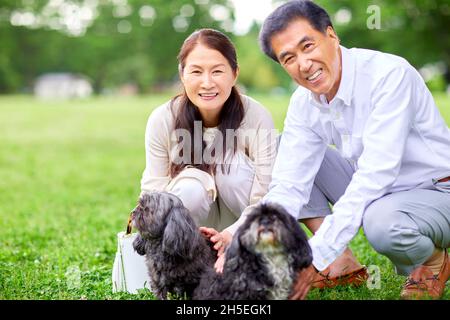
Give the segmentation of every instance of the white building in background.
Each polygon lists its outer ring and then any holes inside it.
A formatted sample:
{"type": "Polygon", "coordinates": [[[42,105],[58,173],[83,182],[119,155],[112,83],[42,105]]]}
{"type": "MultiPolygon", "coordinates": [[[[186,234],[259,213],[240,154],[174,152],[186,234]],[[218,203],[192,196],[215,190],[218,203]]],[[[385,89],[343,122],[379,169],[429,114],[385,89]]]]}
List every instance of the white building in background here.
{"type": "Polygon", "coordinates": [[[34,91],[35,96],[39,98],[50,99],[54,99],[87,98],[94,92],[91,84],[87,78],[83,76],[69,73],[48,73],[38,77],[35,82],[34,91]]]}

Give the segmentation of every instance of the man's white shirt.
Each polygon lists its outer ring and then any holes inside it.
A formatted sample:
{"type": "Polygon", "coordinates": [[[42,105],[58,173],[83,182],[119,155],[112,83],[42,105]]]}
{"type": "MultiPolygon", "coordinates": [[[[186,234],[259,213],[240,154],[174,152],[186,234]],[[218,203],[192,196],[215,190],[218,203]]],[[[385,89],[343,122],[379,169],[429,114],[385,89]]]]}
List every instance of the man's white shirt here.
{"type": "Polygon", "coordinates": [[[450,131],[440,114],[430,93],[420,75],[405,59],[390,54],[358,48],[348,49],[342,46],[342,75],[339,89],[335,97],[328,103],[323,95],[318,97],[304,87],[299,87],[292,96],[285,121],[283,133],[268,192],[262,201],[281,204],[293,217],[298,218],[301,208],[308,203],[313,184],[328,145],[334,145],[343,157],[349,160],[356,170],[344,194],[334,205],[333,214],[326,217],[317,233],[309,240],[313,253],[313,264],[319,270],[323,270],[341,254],[360,228],[365,209],[374,201],[389,193],[412,189],[425,182],[450,176],[450,131]]]}

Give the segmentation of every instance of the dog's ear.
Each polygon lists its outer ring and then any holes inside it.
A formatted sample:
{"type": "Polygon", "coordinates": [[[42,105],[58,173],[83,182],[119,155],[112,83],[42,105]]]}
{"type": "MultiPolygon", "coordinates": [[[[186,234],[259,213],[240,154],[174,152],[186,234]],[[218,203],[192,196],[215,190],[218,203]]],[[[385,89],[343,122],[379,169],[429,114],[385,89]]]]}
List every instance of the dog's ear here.
{"type": "Polygon", "coordinates": [[[142,238],[140,234],[139,233],[133,242],[133,247],[135,250],[139,255],[144,255],[146,254],[146,250],[145,247],[146,241],[142,238]]]}
{"type": "Polygon", "coordinates": [[[300,269],[308,267],[312,262],[312,251],[305,233],[301,228],[300,224],[293,218],[289,216],[289,223],[287,223],[287,231],[284,237],[284,245],[286,249],[290,254],[294,260],[294,267],[295,269],[299,268],[300,269]]]}
{"type": "Polygon", "coordinates": [[[162,244],[163,251],[171,255],[178,255],[184,258],[193,258],[202,239],[195,223],[191,217],[189,211],[184,207],[173,207],[169,215],[166,227],[165,226],[162,244]]]}
{"type": "Polygon", "coordinates": [[[294,269],[302,269],[307,267],[311,265],[313,259],[311,249],[307,241],[304,244],[299,247],[297,247],[297,250],[289,251],[294,260],[294,269]]]}

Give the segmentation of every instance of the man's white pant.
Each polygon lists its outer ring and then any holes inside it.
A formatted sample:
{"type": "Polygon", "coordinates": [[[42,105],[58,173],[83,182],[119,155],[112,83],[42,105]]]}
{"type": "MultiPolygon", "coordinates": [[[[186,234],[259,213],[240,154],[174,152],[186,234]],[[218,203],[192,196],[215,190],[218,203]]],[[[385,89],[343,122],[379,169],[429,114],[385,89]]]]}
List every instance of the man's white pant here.
{"type": "MultiPolygon", "coordinates": [[[[437,183],[430,181],[410,190],[389,194],[373,202],[366,210],[363,217],[363,229],[368,240],[376,251],[388,257],[395,265],[397,273],[404,275],[410,274],[412,270],[424,263],[431,255],[436,247],[441,248],[450,248],[450,182],[437,183]]],[[[309,204],[300,212],[300,218],[320,217],[331,213],[328,203],[334,204],[344,193],[354,172],[354,167],[334,149],[328,148],[322,164],[316,177],[309,204]]]]}

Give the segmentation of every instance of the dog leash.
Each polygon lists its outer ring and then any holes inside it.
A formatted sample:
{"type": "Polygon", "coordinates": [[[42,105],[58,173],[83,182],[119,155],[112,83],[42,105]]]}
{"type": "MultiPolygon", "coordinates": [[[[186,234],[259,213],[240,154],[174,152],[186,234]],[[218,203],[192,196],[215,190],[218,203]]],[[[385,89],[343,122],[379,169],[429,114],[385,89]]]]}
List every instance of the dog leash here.
{"type": "Polygon", "coordinates": [[[126,231],[126,235],[127,235],[131,234],[132,228],[132,218],[133,210],[130,214],[127,225],[126,231]]]}

